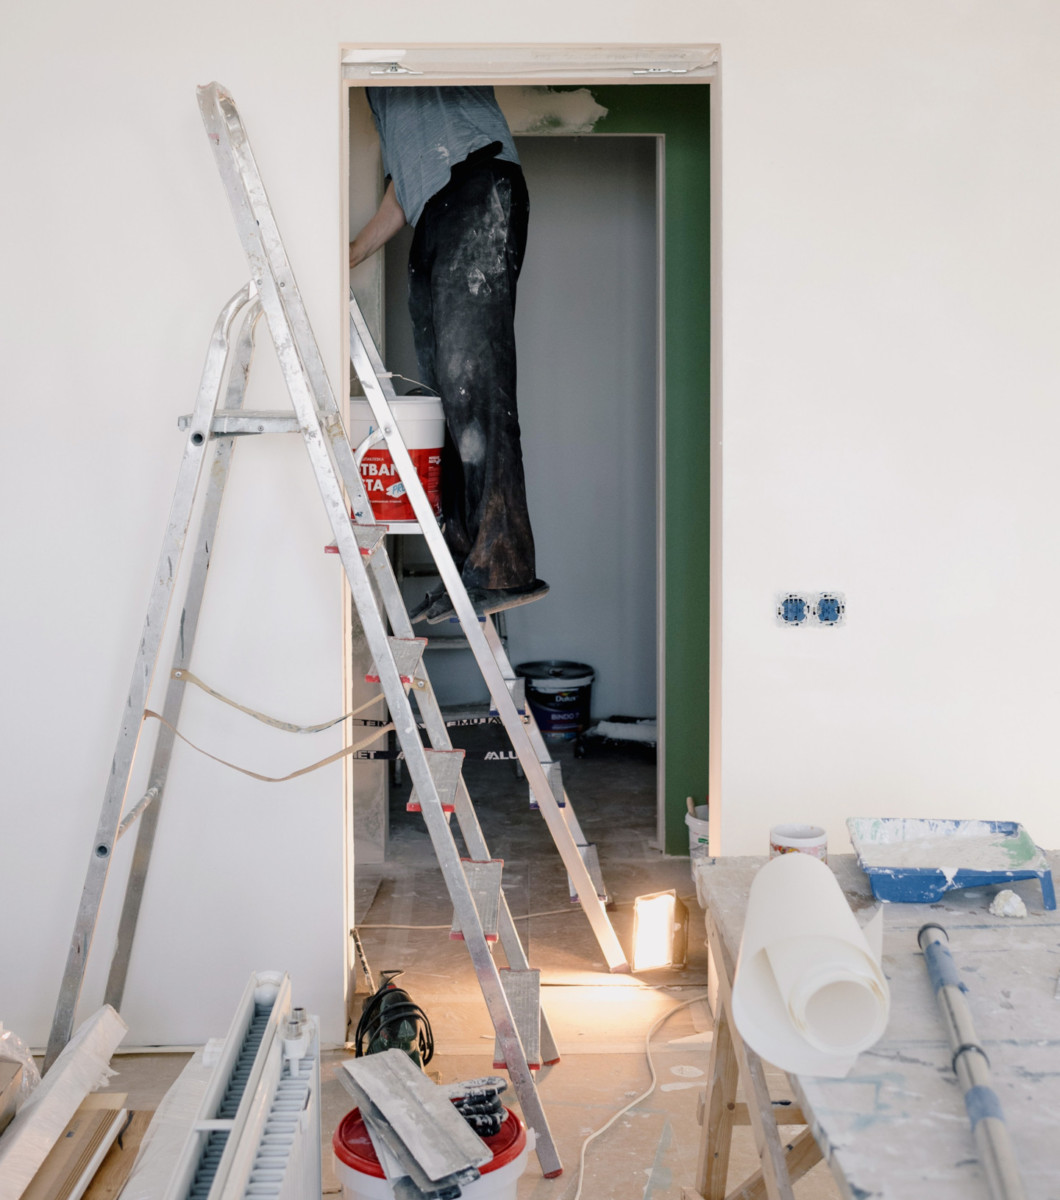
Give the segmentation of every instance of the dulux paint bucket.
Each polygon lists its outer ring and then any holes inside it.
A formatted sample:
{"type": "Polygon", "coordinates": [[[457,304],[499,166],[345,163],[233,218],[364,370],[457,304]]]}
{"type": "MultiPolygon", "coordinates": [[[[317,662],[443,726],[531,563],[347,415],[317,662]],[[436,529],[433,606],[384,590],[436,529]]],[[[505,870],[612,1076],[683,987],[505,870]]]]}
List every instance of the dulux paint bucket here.
{"type": "MultiPolygon", "coordinates": [[[[441,513],[440,498],[441,460],[445,434],[444,412],[439,397],[397,397],[389,402],[399,429],[436,516],[441,513]]],[[[413,510],[388,450],[381,444],[370,448],[360,459],[360,473],[372,510],[371,519],[377,524],[385,524],[391,533],[416,532],[418,528],[413,510]]],[[[377,426],[367,399],[353,397],[350,402],[350,440],[355,451],[377,426]]],[[[368,519],[368,514],[355,513],[354,520],[368,519]]]]}
{"type": "Polygon", "coordinates": [[[588,664],[558,660],[524,662],[516,666],[516,674],[526,679],[526,696],[535,720],[542,734],[553,740],[571,740],[588,727],[591,710],[591,688],[596,674],[588,664]]]}
{"type": "MultiPolygon", "coordinates": [[[[355,1107],[340,1123],[333,1137],[336,1172],[342,1188],[343,1200],[393,1200],[394,1192],[384,1174],[359,1111],[355,1107]]],[[[525,1128],[517,1115],[508,1109],[508,1117],[496,1135],[483,1139],[495,1157],[480,1168],[480,1179],[461,1188],[462,1196],[470,1200],[516,1200],[519,1179],[524,1172],[530,1147],[525,1128]]]]}

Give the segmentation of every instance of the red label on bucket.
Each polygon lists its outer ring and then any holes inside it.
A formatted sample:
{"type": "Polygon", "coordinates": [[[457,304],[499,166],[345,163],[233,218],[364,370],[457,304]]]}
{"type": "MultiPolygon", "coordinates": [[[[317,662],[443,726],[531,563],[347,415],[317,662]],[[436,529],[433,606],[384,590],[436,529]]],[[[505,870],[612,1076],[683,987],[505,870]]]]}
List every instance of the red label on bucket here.
{"type": "MultiPolygon", "coordinates": [[[[376,447],[366,453],[361,462],[360,473],[376,522],[415,521],[415,516],[404,487],[388,450],[376,447]]],[[[436,516],[440,515],[440,486],[441,454],[439,449],[410,448],[408,452],[436,516]]]]}

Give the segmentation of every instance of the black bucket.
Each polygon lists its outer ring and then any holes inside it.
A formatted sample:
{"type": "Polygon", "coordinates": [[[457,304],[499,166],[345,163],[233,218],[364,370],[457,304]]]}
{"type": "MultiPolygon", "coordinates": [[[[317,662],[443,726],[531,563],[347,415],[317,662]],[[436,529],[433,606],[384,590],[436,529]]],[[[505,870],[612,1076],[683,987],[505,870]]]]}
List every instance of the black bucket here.
{"type": "Polygon", "coordinates": [[[592,667],[582,663],[554,660],[522,663],[516,666],[516,673],[526,679],[526,696],[532,713],[542,734],[555,740],[573,739],[589,726],[591,712],[591,689],[595,675],[592,667]]]}

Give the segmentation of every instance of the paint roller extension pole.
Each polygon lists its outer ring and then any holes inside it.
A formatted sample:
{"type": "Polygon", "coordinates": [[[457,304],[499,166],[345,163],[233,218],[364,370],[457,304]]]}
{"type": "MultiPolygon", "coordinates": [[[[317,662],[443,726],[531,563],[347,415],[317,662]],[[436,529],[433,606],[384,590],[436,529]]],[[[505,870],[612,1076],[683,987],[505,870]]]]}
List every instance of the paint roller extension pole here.
{"type": "Polygon", "coordinates": [[[948,933],[940,925],[928,923],[919,930],[918,938],[953,1052],[952,1065],[963,1090],[966,1109],[971,1123],[976,1145],[994,1200],[1025,1200],[1025,1195],[999,1099],[992,1085],[988,1058],[978,1040],[964,994],[967,989],[960,980],[948,946],[948,933]]]}

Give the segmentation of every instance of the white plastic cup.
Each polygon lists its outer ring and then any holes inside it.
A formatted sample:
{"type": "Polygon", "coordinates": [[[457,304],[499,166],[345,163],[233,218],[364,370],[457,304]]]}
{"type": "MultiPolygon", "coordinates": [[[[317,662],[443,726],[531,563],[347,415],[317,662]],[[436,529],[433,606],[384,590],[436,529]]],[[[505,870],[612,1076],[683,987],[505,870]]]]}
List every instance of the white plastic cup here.
{"type": "Polygon", "coordinates": [[[807,854],[827,863],[827,843],[825,829],[816,825],[790,823],[773,826],[770,832],[770,850],[769,855],[771,859],[783,854],[798,852],[807,854]]]}

